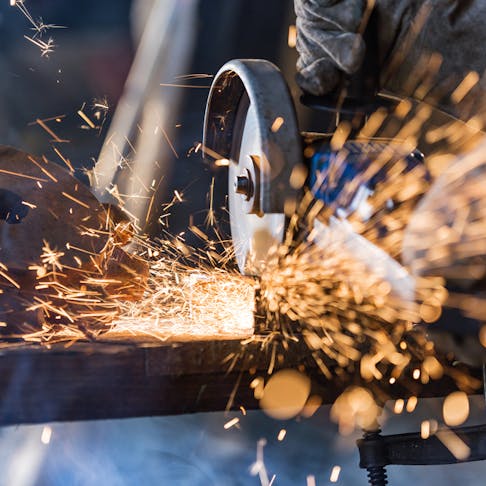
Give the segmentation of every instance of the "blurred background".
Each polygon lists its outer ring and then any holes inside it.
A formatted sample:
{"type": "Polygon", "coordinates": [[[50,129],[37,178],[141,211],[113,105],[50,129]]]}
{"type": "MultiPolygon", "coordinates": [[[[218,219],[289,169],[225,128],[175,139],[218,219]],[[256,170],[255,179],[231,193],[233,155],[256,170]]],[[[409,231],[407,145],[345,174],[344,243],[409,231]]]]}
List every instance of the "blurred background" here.
{"type": "Polygon", "coordinates": [[[207,196],[212,176],[218,177],[217,206],[224,204],[225,175],[211,174],[208,165],[202,162],[201,153],[194,154],[194,148],[201,139],[205,104],[212,77],[223,63],[233,58],[266,58],[288,69],[288,79],[293,83],[294,50],[288,46],[288,28],[293,22],[293,3],[288,0],[247,1],[203,0],[158,1],[148,0],[119,0],[71,2],[44,0],[24,2],[34,20],[52,26],[42,36],[43,42],[53,38],[53,51],[44,55],[43,50],[24,36],[37,38],[33,27],[21,12],[4,0],[0,8],[0,64],[4,75],[1,80],[0,121],[1,142],[61,162],[52,149],[57,148],[77,168],[77,176],[87,182],[85,171],[93,168],[95,160],[101,159],[97,169],[111,180],[114,170],[106,171],[105,166],[123,161],[131,165],[117,180],[121,193],[133,195],[125,201],[127,209],[140,216],[140,225],[155,235],[161,230],[156,220],[162,213],[162,204],[171,200],[175,188],[183,195],[184,204],[172,209],[171,226],[174,234],[184,230],[192,214],[196,223],[204,221],[208,205],[207,196]],[[53,137],[37,123],[37,119],[44,120],[62,142],[53,142],[53,137]],[[118,105],[138,47],[140,56],[134,64],[124,96],[118,105]],[[93,129],[77,113],[81,109],[97,126],[93,129]],[[146,218],[148,200],[155,193],[155,203],[150,216],[146,218]],[[135,181],[131,176],[131,169],[136,167],[140,177],[135,181]],[[108,143],[103,151],[103,144],[108,134],[108,143]]]}
{"type": "MultiPolygon", "coordinates": [[[[225,62],[233,58],[266,58],[281,67],[295,96],[299,96],[293,80],[296,55],[288,26],[295,24],[291,0],[85,0],[76,2],[59,0],[27,0],[23,2],[35,25],[22,9],[2,0],[0,6],[0,142],[61,163],[58,152],[70,160],[84,183],[98,158],[104,169],[96,176],[110,176],[109,168],[124,167],[118,179],[122,192],[131,194],[127,204],[139,216],[140,224],[155,236],[160,235],[163,204],[172,200],[176,189],[184,202],[170,209],[170,232],[185,231],[190,219],[201,225],[207,215],[209,185],[215,176],[215,207],[224,205],[225,173],[215,173],[194,149],[201,140],[204,109],[211,78],[225,62]],[[145,183],[134,181],[126,167],[139,167],[145,183]],[[147,201],[154,195],[155,204],[147,218],[147,201]],[[92,127],[79,112],[92,121],[92,127]]],[[[254,485],[265,484],[265,479],[251,474],[259,439],[266,439],[265,462],[270,480],[275,473],[274,485],[330,485],[332,468],[339,466],[338,484],[366,484],[365,473],[358,468],[354,437],[342,439],[328,418],[329,408],[323,407],[312,419],[282,423],[269,418],[257,410],[244,415],[217,413],[170,417],[10,427],[0,428],[0,483],[10,486],[71,485],[254,485]],[[226,430],[223,425],[237,415],[241,423],[226,430]],[[277,440],[280,430],[287,430],[284,440],[277,440]]],[[[485,463],[455,466],[420,468],[389,468],[392,484],[484,484],[485,463]]],[[[420,405],[412,415],[391,417],[383,432],[418,431],[422,418],[440,414],[440,401],[432,400],[420,405]]],[[[472,421],[484,413],[483,399],[473,400],[472,421]]],[[[308,129],[311,123],[303,111],[300,123],[308,129]]]]}

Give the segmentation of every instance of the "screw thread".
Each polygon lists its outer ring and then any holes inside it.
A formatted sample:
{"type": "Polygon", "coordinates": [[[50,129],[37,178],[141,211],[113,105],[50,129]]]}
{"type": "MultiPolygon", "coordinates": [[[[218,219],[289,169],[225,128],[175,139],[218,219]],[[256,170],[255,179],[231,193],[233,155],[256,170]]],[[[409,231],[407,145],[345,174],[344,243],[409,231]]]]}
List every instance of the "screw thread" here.
{"type": "MultiPolygon", "coordinates": [[[[381,466],[373,466],[367,468],[369,486],[386,486],[388,483],[386,471],[385,467],[381,466]]],[[[364,435],[364,439],[370,439],[368,440],[379,438],[381,433],[381,428],[376,429],[371,431],[365,431],[364,435]]]]}
{"type": "Polygon", "coordinates": [[[387,477],[386,470],[383,466],[376,466],[367,468],[369,485],[372,486],[386,486],[388,483],[387,477]]]}

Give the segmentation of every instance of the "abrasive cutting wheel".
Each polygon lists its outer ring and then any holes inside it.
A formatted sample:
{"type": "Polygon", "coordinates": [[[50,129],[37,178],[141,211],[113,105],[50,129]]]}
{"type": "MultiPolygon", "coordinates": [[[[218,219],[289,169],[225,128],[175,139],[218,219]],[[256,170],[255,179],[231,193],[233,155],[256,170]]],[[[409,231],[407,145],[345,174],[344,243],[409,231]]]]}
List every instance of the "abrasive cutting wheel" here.
{"type": "Polygon", "coordinates": [[[293,169],[302,162],[302,147],[293,102],[285,82],[278,68],[268,61],[260,60],[237,60],[226,63],[215,77],[208,100],[204,128],[204,146],[217,153],[220,158],[229,160],[228,183],[228,192],[231,232],[237,262],[241,273],[249,275],[260,275],[271,248],[283,240],[286,224],[285,207],[296,195],[296,190],[290,186],[290,177],[293,169]]]}

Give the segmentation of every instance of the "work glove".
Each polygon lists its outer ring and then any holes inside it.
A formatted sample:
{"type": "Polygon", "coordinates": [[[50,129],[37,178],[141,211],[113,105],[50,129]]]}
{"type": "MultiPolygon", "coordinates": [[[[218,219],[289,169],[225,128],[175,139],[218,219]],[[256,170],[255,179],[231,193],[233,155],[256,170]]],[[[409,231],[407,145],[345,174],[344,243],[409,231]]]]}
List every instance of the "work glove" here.
{"type": "Polygon", "coordinates": [[[297,63],[297,80],[304,91],[316,95],[322,95],[333,91],[339,83],[342,73],[353,74],[360,68],[365,52],[365,46],[362,36],[357,33],[363,14],[366,0],[295,0],[295,10],[297,17],[297,48],[299,55],[297,63]]]}
{"type": "MultiPolygon", "coordinates": [[[[353,77],[363,63],[366,68],[370,63],[377,67],[376,79],[378,87],[402,96],[413,96],[418,85],[432,73],[435,77],[435,85],[441,85],[441,92],[450,94],[467,73],[474,70],[481,76],[486,69],[486,0],[368,0],[294,0],[297,19],[297,48],[299,55],[297,63],[297,80],[303,91],[320,96],[336,90],[342,76],[353,77]],[[374,41],[374,46],[366,46],[359,31],[367,5],[374,5],[371,24],[365,35],[374,41]],[[438,54],[433,62],[432,53],[438,54]]],[[[440,107],[463,118],[467,116],[457,112],[442,96],[440,107]]],[[[486,90],[479,82],[475,90],[482,95],[486,90]]]]}

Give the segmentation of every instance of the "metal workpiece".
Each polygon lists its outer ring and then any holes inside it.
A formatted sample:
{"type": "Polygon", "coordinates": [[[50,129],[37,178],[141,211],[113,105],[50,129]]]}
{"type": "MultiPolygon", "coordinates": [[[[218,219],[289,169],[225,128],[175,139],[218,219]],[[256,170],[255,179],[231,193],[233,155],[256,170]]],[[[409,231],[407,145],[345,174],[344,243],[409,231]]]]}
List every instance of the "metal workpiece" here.
{"type": "Polygon", "coordinates": [[[89,262],[89,252],[99,253],[107,243],[109,237],[103,233],[105,210],[84,184],[77,180],[67,170],[45,158],[36,157],[11,147],[0,146],[0,250],[0,261],[10,269],[25,270],[28,266],[36,263],[43,252],[43,247],[47,245],[59,252],[58,257],[59,263],[77,267],[76,259],[84,263],[89,262]],[[68,252],[66,246],[71,247],[68,252]]]}
{"type": "Polygon", "coordinates": [[[147,264],[122,248],[131,240],[132,230],[128,221],[124,222],[121,212],[101,204],[85,185],[76,179],[71,172],[43,157],[39,158],[10,147],[0,146],[0,311],[0,335],[21,336],[52,326],[70,325],[92,336],[109,329],[108,322],[117,314],[117,305],[109,296],[114,295],[131,300],[140,296],[148,273],[147,264]]]}

